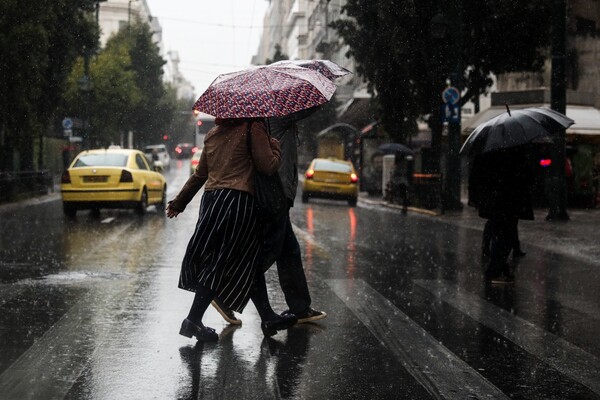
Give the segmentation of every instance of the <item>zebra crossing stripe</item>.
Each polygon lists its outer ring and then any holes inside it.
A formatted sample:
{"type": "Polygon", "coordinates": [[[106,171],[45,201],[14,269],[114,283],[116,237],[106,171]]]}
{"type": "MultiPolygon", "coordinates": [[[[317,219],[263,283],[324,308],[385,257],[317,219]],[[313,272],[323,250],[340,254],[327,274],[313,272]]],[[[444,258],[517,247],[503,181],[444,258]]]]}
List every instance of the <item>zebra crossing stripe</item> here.
{"type": "Polygon", "coordinates": [[[406,369],[435,399],[465,399],[469,398],[508,399],[500,390],[434,338],[425,330],[403,313],[388,300],[362,280],[331,279],[325,281],[333,291],[371,332],[383,345],[387,347],[406,369]]]}
{"type": "Polygon", "coordinates": [[[574,381],[578,382],[600,395],[600,359],[582,349],[559,337],[538,327],[532,323],[521,318],[474,295],[461,290],[452,282],[441,280],[415,280],[414,283],[456,308],[476,321],[488,327],[551,366],[574,381]]]}

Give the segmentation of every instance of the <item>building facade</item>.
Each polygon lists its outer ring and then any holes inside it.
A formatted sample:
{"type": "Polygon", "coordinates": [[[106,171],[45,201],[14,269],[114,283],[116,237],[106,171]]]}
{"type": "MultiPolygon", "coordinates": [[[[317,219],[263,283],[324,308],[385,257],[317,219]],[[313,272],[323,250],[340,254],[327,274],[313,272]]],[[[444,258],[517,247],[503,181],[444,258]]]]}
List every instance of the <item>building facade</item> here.
{"type": "Polygon", "coordinates": [[[178,98],[187,99],[192,99],[195,95],[195,89],[191,83],[182,74],[179,69],[179,65],[180,61],[178,52],[173,50],[165,50],[162,38],[162,29],[159,19],[152,16],[149,6],[146,0],[109,0],[100,3],[98,18],[100,29],[100,40],[101,46],[105,45],[111,35],[137,21],[148,23],[152,32],[154,42],[158,45],[161,56],[165,59],[166,63],[163,68],[164,72],[163,79],[176,89],[178,98]]]}

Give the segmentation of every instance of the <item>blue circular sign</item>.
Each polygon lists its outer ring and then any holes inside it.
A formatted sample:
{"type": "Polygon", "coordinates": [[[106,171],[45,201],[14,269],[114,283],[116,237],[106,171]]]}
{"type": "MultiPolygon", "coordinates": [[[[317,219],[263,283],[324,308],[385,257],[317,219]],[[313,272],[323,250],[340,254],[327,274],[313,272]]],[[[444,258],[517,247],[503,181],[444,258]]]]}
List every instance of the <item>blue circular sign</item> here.
{"type": "Polygon", "coordinates": [[[64,129],[72,129],[73,125],[73,121],[69,118],[64,118],[62,122],[62,125],[64,129]]]}
{"type": "Polygon", "coordinates": [[[449,87],[444,90],[442,94],[442,98],[445,103],[454,104],[455,104],[459,101],[460,97],[460,93],[457,88],[453,87],[449,87]]]}

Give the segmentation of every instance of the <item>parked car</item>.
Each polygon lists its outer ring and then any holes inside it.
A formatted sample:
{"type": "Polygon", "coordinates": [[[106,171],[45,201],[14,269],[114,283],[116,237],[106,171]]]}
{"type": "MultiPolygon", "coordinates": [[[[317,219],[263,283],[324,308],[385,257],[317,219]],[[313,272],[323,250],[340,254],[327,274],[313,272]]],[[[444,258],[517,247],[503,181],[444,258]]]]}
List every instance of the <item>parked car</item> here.
{"type": "Polygon", "coordinates": [[[61,191],[64,214],[73,218],[78,210],[87,209],[98,210],[102,208],[134,208],[138,214],[143,215],[149,205],[155,205],[160,212],[164,211],[166,204],[167,183],[163,175],[152,170],[144,154],[140,150],[111,148],[107,149],[86,150],[78,154],[61,177],[61,191]]]}
{"type": "Polygon", "coordinates": [[[310,164],[305,173],[305,177],[302,192],[302,202],[305,203],[312,197],[316,198],[343,199],[347,200],[350,206],[356,206],[359,192],[358,183],[358,177],[354,168],[350,162],[333,158],[315,158],[310,164]]]}
{"type": "Polygon", "coordinates": [[[194,153],[199,149],[191,143],[179,143],[175,148],[176,158],[181,159],[187,158],[191,158],[194,153]]]}
{"type": "Polygon", "coordinates": [[[149,145],[144,147],[143,151],[146,156],[151,164],[157,172],[162,172],[157,169],[170,170],[170,162],[171,158],[167,149],[164,144],[158,144],[156,145],[149,145]],[[157,161],[161,164],[156,163],[157,161]]]}
{"type": "Polygon", "coordinates": [[[193,174],[198,164],[199,164],[202,152],[202,150],[200,147],[194,154],[190,162],[190,175],[193,174]]]}

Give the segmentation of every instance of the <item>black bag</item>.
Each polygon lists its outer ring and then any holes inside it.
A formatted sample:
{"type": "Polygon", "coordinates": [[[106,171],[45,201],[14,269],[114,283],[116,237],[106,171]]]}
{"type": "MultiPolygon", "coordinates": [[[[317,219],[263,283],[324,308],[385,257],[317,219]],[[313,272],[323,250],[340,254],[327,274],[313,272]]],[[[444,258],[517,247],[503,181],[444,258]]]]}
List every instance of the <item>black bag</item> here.
{"type": "MultiPolygon", "coordinates": [[[[254,185],[255,197],[259,210],[259,219],[265,222],[275,222],[286,214],[288,203],[281,180],[277,171],[271,175],[267,175],[255,170],[254,175],[254,185]]],[[[250,155],[252,155],[251,134],[251,125],[249,122],[247,130],[247,144],[250,155]]]]}

